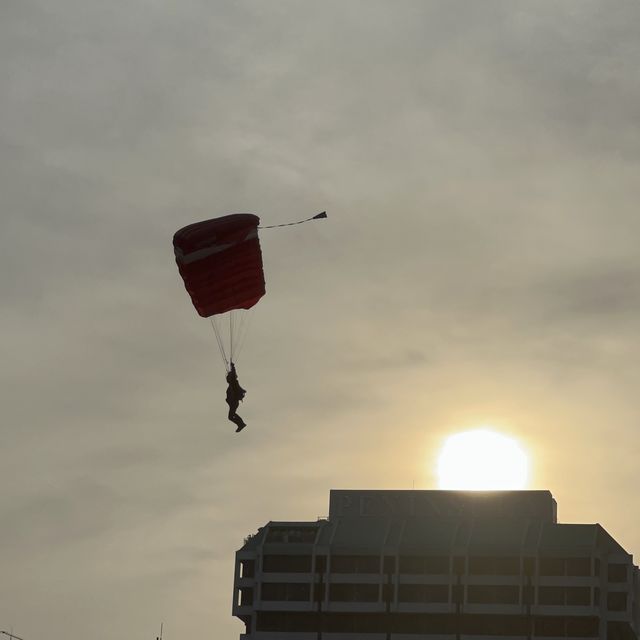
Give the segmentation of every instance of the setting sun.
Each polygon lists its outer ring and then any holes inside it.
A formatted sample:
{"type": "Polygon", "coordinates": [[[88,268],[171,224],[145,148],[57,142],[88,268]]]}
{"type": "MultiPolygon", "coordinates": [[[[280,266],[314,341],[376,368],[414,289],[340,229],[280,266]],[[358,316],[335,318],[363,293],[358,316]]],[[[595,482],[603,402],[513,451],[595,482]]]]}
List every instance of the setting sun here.
{"type": "Polygon", "coordinates": [[[516,440],[486,428],[482,428],[456,434],[447,439],[439,455],[437,469],[440,489],[472,490],[496,490],[523,489],[528,481],[528,457],[516,440]]]}

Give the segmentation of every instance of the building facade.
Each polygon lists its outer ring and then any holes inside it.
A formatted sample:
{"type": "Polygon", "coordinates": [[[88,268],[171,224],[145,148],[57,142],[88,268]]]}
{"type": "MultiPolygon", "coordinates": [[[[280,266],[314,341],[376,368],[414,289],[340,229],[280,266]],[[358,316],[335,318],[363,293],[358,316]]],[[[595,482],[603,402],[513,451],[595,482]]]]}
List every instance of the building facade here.
{"type": "Polygon", "coordinates": [[[631,557],[599,524],[558,524],[555,501],[549,491],[462,492],[458,491],[332,490],[328,518],[309,522],[270,522],[249,538],[236,554],[233,612],[246,625],[240,640],[446,640],[480,638],[557,638],[637,639],[640,627],[640,574],[631,557]]]}

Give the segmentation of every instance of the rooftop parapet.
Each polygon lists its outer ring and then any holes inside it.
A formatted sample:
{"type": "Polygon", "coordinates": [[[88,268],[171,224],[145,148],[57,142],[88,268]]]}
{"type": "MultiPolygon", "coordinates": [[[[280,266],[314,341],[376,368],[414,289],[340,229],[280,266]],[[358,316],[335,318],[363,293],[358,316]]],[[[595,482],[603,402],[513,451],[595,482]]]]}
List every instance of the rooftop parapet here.
{"type": "Polygon", "coordinates": [[[502,519],[528,519],[551,523],[557,523],[557,508],[555,500],[549,491],[489,491],[485,492],[467,491],[421,490],[343,490],[337,489],[330,492],[329,518],[380,516],[404,518],[414,517],[440,519],[490,519],[495,521],[502,519]]]}

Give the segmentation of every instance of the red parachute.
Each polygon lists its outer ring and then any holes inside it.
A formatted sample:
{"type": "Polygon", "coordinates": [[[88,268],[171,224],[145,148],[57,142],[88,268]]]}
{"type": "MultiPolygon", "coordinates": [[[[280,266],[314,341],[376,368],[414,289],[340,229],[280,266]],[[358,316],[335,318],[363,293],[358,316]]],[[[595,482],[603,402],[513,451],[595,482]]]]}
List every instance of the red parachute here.
{"type": "Polygon", "coordinates": [[[173,239],[174,250],[179,271],[194,305],[200,316],[207,317],[237,309],[250,309],[266,293],[261,252],[258,236],[259,217],[251,214],[234,214],[189,225],[176,232],[173,239]]]}
{"type": "MultiPolygon", "coordinates": [[[[245,336],[247,321],[247,310],[253,307],[265,293],[265,281],[258,232],[260,220],[257,215],[243,213],[229,215],[191,224],[177,231],[173,238],[174,252],[179,271],[195,308],[200,316],[210,318],[227,371],[238,354],[245,336]]],[[[305,220],[288,224],[297,224],[320,218],[326,218],[326,211],[305,220]]],[[[290,225],[274,225],[268,228],[290,225]]]]}
{"type": "Polygon", "coordinates": [[[261,252],[258,235],[259,217],[251,214],[234,214],[188,225],[174,234],[173,243],[177,266],[193,303],[200,317],[210,317],[226,370],[238,355],[246,332],[247,316],[245,311],[254,306],[265,293],[265,284],[261,252]],[[221,318],[216,318],[222,314],[227,314],[221,318]]]}

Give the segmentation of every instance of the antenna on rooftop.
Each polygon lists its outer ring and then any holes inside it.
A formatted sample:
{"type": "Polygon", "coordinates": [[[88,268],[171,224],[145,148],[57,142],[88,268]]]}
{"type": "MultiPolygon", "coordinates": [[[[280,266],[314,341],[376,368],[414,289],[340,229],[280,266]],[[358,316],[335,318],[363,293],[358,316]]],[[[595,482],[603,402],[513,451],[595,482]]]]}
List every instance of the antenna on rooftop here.
{"type": "Polygon", "coordinates": [[[11,632],[3,631],[4,630],[0,631],[0,634],[3,634],[7,636],[12,640],[14,639],[17,640],[24,640],[18,636],[17,636],[11,632]]]}
{"type": "Polygon", "coordinates": [[[163,636],[163,623],[161,623],[160,634],[160,635],[156,637],[156,640],[162,640],[163,636]]]}

